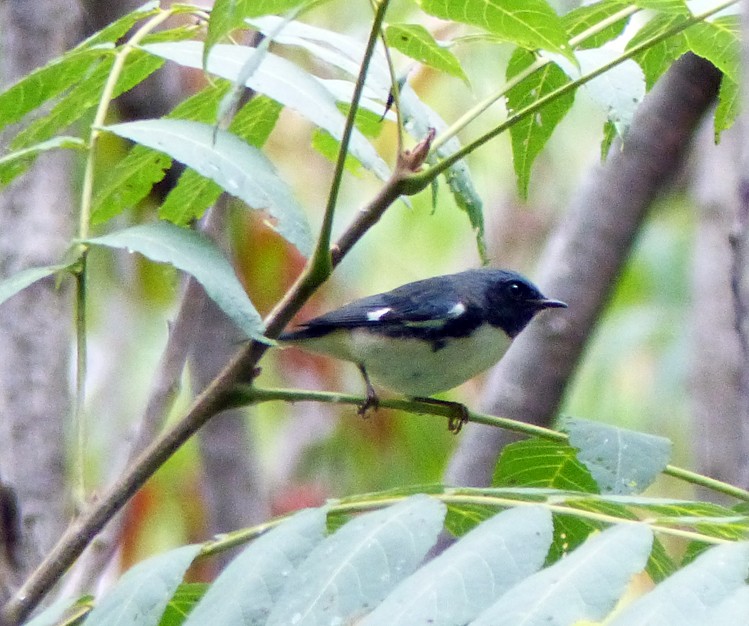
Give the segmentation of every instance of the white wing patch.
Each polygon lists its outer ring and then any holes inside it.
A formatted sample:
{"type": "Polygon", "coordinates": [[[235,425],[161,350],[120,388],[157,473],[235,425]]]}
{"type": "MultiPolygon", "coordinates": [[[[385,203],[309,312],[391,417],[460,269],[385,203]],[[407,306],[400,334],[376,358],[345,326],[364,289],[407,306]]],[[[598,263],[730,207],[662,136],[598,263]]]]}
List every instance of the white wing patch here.
{"type": "Polygon", "coordinates": [[[386,307],[377,309],[367,312],[366,316],[368,321],[375,322],[380,320],[381,318],[392,310],[390,307],[386,307]]]}
{"type": "Polygon", "coordinates": [[[453,319],[458,318],[466,312],[466,307],[464,303],[458,301],[447,313],[448,318],[453,319]]]}

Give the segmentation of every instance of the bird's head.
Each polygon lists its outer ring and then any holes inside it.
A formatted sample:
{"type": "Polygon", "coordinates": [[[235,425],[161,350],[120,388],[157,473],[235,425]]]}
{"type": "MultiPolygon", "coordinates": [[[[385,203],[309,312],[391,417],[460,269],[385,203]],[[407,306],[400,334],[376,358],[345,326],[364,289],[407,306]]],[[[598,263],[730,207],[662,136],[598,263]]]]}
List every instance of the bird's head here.
{"type": "Polygon", "coordinates": [[[512,338],[516,336],[523,330],[536,314],[545,309],[552,308],[566,308],[567,304],[561,301],[545,297],[534,284],[524,277],[514,272],[501,271],[496,276],[485,293],[488,303],[489,316],[488,320],[492,325],[500,327],[512,338]]]}

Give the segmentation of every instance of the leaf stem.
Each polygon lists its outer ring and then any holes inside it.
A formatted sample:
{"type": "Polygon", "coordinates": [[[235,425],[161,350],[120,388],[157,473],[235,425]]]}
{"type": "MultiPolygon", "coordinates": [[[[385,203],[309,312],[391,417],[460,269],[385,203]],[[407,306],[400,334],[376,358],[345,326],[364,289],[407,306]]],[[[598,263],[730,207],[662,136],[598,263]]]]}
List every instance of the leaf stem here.
{"type": "MultiPolygon", "coordinates": [[[[146,22],[117,53],[109,75],[103,89],[91,128],[88,144],[88,152],[83,176],[77,237],[82,241],[89,237],[93,193],[96,153],[98,142],[115,89],[128,55],[143,38],[173,14],[170,10],[162,10],[146,22]]],[[[77,446],[75,474],[77,478],[77,484],[74,489],[78,506],[82,508],[85,498],[85,465],[86,431],[85,408],[87,365],[86,283],[88,245],[79,244],[80,256],[75,268],[76,286],[76,398],[74,412],[77,446]]]]}
{"type": "Polygon", "coordinates": [[[330,249],[333,221],[350,142],[355,126],[356,117],[363,92],[370,62],[374,53],[388,6],[390,0],[380,0],[375,6],[375,11],[371,29],[355,85],[342,136],[322,224],[316,247],[308,266],[310,280],[316,284],[322,283],[331,273],[333,266],[330,249]]]}

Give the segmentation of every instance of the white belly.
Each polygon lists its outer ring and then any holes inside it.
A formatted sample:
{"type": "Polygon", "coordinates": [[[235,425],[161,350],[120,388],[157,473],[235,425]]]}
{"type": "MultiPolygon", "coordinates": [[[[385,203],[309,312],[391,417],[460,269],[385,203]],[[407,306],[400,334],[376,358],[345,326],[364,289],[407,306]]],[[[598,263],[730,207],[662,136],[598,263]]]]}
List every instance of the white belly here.
{"type": "Polygon", "coordinates": [[[499,329],[486,325],[476,330],[470,337],[450,339],[444,347],[435,351],[431,343],[415,339],[394,339],[374,336],[366,332],[356,330],[353,334],[351,348],[351,359],[363,365],[373,382],[392,391],[409,396],[429,396],[455,387],[489,368],[501,358],[510,344],[510,340],[504,332],[499,329]]]}

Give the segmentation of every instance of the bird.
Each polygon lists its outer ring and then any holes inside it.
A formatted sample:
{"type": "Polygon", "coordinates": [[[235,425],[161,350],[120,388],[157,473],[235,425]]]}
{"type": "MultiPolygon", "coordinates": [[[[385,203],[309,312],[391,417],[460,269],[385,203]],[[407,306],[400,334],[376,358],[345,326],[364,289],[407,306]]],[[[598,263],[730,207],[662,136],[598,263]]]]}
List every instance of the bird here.
{"type": "Polygon", "coordinates": [[[457,434],[468,418],[468,410],[463,404],[430,397],[453,388],[489,368],[500,360],[513,340],[529,324],[536,314],[546,309],[567,307],[567,303],[545,297],[532,282],[517,272],[504,269],[480,268],[423,279],[400,286],[390,291],[362,298],[300,324],[296,329],[282,333],[278,339],[281,345],[294,345],[308,351],[355,363],[366,384],[366,398],[358,412],[365,417],[369,409],[378,409],[379,399],[372,382],[385,389],[418,400],[452,407],[454,416],[449,418],[448,429],[457,434]]]}

